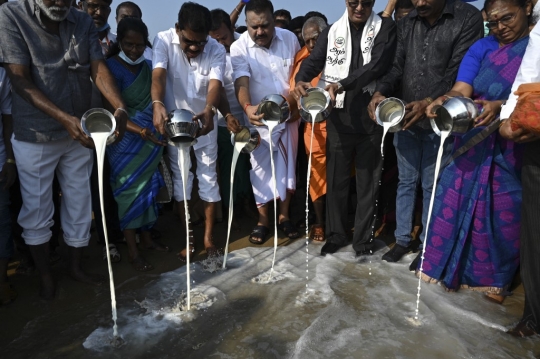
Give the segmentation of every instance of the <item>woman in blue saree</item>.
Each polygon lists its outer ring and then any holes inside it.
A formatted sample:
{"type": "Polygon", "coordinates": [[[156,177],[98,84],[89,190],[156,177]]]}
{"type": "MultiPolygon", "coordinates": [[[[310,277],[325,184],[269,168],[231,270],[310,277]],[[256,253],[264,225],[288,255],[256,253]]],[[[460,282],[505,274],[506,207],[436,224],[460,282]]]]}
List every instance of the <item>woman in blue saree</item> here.
{"type": "Polygon", "coordinates": [[[158,170],[159,164],[165,144],[153,126],[153,115],[150,91],[152,79],[151,62],[145,59],[143,55],[147,45],[148,31],[146,26],[139,18],[124,18],[118,25],[117,41],[111,50],[111,56],[107,61],[107,66],[115,78],[127,107],[129,118],[126,134],[119,143],[106,147],[111,169],[111,184],[114,196],[118,206],[120,225],[127,243],[130,261],[137,271],[147,271],[154,268],[139,253],[136,242],[136,232],[140,231],[141,249],[168,251],[167,247],[153,240],[150,231],[157,219],[157,207],[155,198],[164,181],[158,170]]]}
{"type": "MultiPolygon", "coordinates": [[[[521,190],[520,182],[522,150],[521,145],[503,139],[495,130],[492,134],[453,160],[441,172],[437,186],[426,246],[422,277],[429,282],[439,282],[450,291],[466,288],[484,292],[488,298],[502,304],[506,290],[512,281],[519,265],[519,245],[521,190]]],[[[428,117],[435,117],[430,111],[434,105],[441,104],[448,97],[461,96],[473,98],[484,110],[475,122],[474,128],[463,136],[455,138],[453,153],[491,123],[497,121],[502,104],[508,97],[528,43],[529,21],[532,6],[525,0],[486,0],[485,6],[492,35],[478,41],[471,47],[461,63],[456,83],[450,92],[435,101],[426,111],[428,117]]]]}

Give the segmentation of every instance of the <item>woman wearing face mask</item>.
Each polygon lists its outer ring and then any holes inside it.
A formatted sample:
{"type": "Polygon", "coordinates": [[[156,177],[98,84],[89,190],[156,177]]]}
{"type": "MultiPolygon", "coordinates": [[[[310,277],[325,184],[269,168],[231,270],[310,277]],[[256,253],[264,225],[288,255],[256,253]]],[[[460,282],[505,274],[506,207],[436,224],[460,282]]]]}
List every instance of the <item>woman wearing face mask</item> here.
{"type": "Polygon", "coordinates": [[[118,25],[117,41],[113,46],[107,62],[107,66],[115,78],[127,107],[130,119],[127,126],[127,130],[121,142],[107,147],[108,158],[111,166],[111,184],[115,199],[118,204],[120,222],[128,247],[130,262],[137,271],[147,271],[154,268],[139,253],[136,243],[136,232],[140,231],[141,249],[153,250],[167,252],[169,248],[153,240],[150,231],[157,219],[157,209],[155,198],[164,181],[158,170],[158,165],[160,161],[165,143],[153,125],[153,116],[150,92],[151,86],[151,62],[145,59],[143,54],[147,45],[148,31],[146,26],[139,18],[124,18],[118,25]]]}
{"type": "Polygon", "coordinates": [[[519,248],[521,192],[521,170],[522,146],[503,139],[497,131],[501,106],[509,95],[528,43],[531,3],[525,0],[486,0],[485,5],[489,29],[492,35],[479,40],[468,51],[461,63],[456,82],[451,91],[435,101],[426,109],[426,115],[432,118],[436,117],[432,112],[433,105],[441,105],[446,98],[458,96],[469,97],[484,109],[476,119],[474,128],[463,136],[455,138],[453,153],[466,151],[455,158],[441,172],[436,190],[436,195],[426,243],[426,250],[423,268],[423,278],[428,281],[441,283],[450,290],[468,288],[484,292],[490,300],[501,303],[519,265],[519,248]],[[478,135],[487,125],[493,132],[482,140],[478,135]],[[467,151],[461,146],[478,142],[467,151]]]}

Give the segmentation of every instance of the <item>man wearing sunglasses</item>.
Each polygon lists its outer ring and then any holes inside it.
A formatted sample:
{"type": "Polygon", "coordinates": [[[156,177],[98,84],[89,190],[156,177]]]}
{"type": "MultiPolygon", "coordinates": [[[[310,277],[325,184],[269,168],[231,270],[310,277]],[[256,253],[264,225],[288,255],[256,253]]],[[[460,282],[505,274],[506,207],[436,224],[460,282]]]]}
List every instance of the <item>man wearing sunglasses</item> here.
{"type": "MultiPolygon", "coordinates": [[[[483,23],[480,11],[473,6],[458,0],[413,0],[414,10],[398,23],[398,42],[396,55],[391,71],[377,82],[377,90],[369,105],[370,115],[375,122],[374,112],[378,104],[387,97],[399,90],[406,105],[406,114],[403,120],[403,130],[396,133],[394,139],[398,163],[399,179],[396,203],[396,245],[381,258],[388,262],[397,262],[406,254],[412,251],[411,235],[418,182],[422,183],[423,199],[422,224],[424,229],[419,240],[424,241],[425,227],[434,179],[435,164],[440,141],[440,137],[434,133],[424,112],[433,99],[443,95],[451,89],[455,81],[461,60],[471,45],[483,36],[483,23]]],[[[416,270],[420,255],[411,263],[410,270],[416,270]]],[[[445,146],[448,155],[453,141],[447,140],[445,146]]]]}
{"type": "Polygon", "coordinates": [[[372,254],[373,228],[375,224],[376,203],[382,166],[380,148],[383,130],[369,119],[367,108],[375,87],[374,81],[383,75],[391,65],[396,46],[396,27],[392,18],[381,18],[373,12],[374,1],[368,0],[361,1],[345,1],[346,10],[342,18],[322,32],[311,54],[302,64],[296,78],[297,84],[293,94],[298,98],[305,95],[310,81],[322,72],[321,79],[318,86],[327,89],[335,105],[327,122],[327,181],[326,234],[327,242],[321,249],[322,255],[335,252],[349,242],[347,221],[349,192],[350,174],[354,167],[356,178],[356,211],[353,240],[353,249],[357,256],[372,254]]]}
{"type": "MultiPolygon", "coordinates": [[[[204,203],[205,223],[204,245],[208,254],[216,252],[212,239],[212,234],[215,216],[215,205],[221,200],[217,180],[216,166],[218,150],[217,139],[217,108],[232,122],[229,106],[225,96],[220,101],[226,62],[226,49],[208,35],[212,25],[211,12],[205,7],[192,2],[186,2],[181,7],[175,27],[157,34],[154,41],[152,84],[151,94],[153,102],[154,125],[160,133],[165,134],[165,123],[168,119],[168,112],[177,109],[190,110],[196,114],[192,119],[202,121],[202,127],[198,134],[197,142],[193,147],[197,165],[196,173],[199,183],[199,196],[204,203]]],[[[187,198],[183,196],[182,174],[178,163],[179,149],[169,145],[168,150],[174,182],[174,196],[178,206],[180,217],[183,223],[185,217],[183,200],[190,200],[194,175],[190,171],[186,190],[187,198]]],[[[194,252],[194,246],[180,253],[179,258],[185,262],[187,256],[194,252]]],[[[188,162],[191,167],[191,161],[188,155],[188,162]]]]}

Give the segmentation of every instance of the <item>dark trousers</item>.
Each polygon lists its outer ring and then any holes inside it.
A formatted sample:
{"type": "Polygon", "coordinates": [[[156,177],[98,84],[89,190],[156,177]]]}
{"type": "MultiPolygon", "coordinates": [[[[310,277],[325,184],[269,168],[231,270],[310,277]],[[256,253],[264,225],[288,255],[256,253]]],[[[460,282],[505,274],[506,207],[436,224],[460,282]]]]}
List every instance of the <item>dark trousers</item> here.
{"type": "Polygon", "coordinates": [[[353,250],[360,251],[372,248],[373,230],[376,218],[376,205],[378,197],[382,166],[380,149],[382,138],[382,133],[369,135],[336,133],[328,131],[327,136],[327,188],[326,211],[326,236],[328,241],[340,245],[346,245],[348,241],[347,232],[348,200],[349,188],[353,167],[355,170],[357,199],[355,217],[353,241],[353,250]]]}
{"type": "Polygon", "coordinates": [[[540,219],[540,141],[535,141],[526,145],[524,155],[522,174],[523,197],[522,206],[521,243],[520,251],[521,271],[521,277],[525,291],[525,306],[523,319],[529,321],[529,326],[535,329],[535,331],[540,333],[540,219]]]}

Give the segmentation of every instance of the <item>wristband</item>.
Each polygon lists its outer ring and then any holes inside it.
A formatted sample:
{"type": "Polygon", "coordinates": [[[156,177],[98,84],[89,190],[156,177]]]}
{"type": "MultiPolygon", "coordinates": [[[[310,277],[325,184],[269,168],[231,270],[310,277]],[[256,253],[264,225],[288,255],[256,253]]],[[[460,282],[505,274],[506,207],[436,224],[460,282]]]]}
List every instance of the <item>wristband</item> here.
{"type": "Polygon", "coordinates": [[[165,104],[161,101],[157,100],[153,100],[155,101],[152,101],[152,105],[156,104],[157,103],[162,105],[162,106],[166,108],[165,104]]]}
{"type": "Polygon", "coordinates": [[[7,160],[6,158],[6,163],[11,164],[16,164],[16,161],[14,159],[8,158],[7,160]]]}
{"type": "Polygon", "coordinates": [[[250,105],[252,104],[248,103],[244,106],[244,112],[247,114],[246,110],[248,106],[252,106],[250,105]]]}
{"type": "Polygon", "coordinates": [[[124,112],[129,118],[129,115],[126,109],[122,108],[117,108],[116,111],[120,110],[120,111],[124,112]]]}
{"type": "Polygon", "coordinates": [[[141,128],[140,135],[143,140],[147,140],[147,128],[143,128],[142,130],[141,128]]]}

